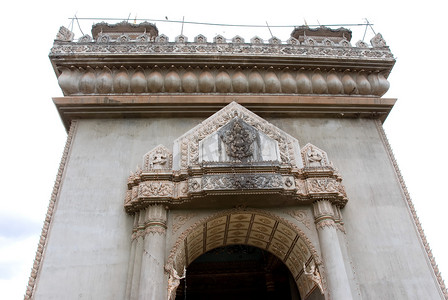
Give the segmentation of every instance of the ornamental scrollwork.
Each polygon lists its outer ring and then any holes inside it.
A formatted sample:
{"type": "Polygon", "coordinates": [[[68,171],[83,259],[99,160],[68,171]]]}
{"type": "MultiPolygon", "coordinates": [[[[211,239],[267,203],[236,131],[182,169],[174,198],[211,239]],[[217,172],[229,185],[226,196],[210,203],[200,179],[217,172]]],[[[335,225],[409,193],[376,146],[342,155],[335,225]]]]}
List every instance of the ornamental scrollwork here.
{"type": "MultiPolygon", "coordinates": [[[[244,54],[273,55],[278,54],[290,56],[323,57],[360,58],[386,58],[393,59],[392,53],[386,46],[383,38],[375,37],[371,42],[374,48],[351,47],[346,43],[327,45],[319,43],[313,40],[309,39],[302,45],[292,43],[286,44],[279,44],[276,40],[272,40],[272,44],[251,43],[253,44],[243,43],[225,44],[225,37],[219,37],[214,39],[214,43],[205,43],[199,40],[192,43],[186,43],[185,39],[180,39],[175,42],[168,42],[167,36],[159,36],[155,39],[155,43],[134,43],[128,42],[112,41],[108,35],[104,34],[99,36],[96,41],[98,43],[85,42],[62,44],[55,42],[51,50],[51,54],[64,54],[83,53],[87,54],[102,53],[114,53],[118,51],[121,53],[150,53],[179,54],[183,53],[188,54],[196,53],[219,54],[244,54]],[[125,44],[127,47],[116,47],[125,44]]],[[[62,41],[71,41],[65,37],[62,41]]]]}
{"type": "Polygon", "coordinates": [[[297,210],[292,210],[288,212],[292,217],[303,224],[309,229],[311,229],[311,222],[308,216],[308,214],[306,210],[305,210],[295,209],[297,210]]]}
{"type": "Polygon", "coordinates": [[[141,197],[168,197],[173,196],[174,188],[174,183],[172,182],[148,181],[140,184],[139,187],[138,196],[141,197]]]}
{"type": "Polygon", "coordinates": [[[308,189],[310,193],[338,193],[338,187],[340,183],[335,180],[336,179],[328,178],[314,178],[312,179],[308,179],[307,182],[308,189]]]}
{"type": "Polygon", "coordinates": [[[212,190],[255,189],[268,189],[281,188],[283,185],[283,180],[281,175],[261,174],[241,174],[236,175],[230,174],[224,175],[209,175],[203,177],[203,190],[212,190]]]}

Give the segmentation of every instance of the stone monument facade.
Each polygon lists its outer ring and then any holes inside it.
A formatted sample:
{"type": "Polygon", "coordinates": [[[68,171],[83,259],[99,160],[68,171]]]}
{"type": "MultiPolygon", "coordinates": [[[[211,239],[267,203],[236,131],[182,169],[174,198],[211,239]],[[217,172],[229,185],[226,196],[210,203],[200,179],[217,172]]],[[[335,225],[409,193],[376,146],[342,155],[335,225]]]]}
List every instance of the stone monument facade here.
{"type": "MultiPolygon", "coordinates": [[[[389,87],[388,76],[396,61],[381,35],[377,34],[370,44],[361,41],[352,46],[350,30],[344,29],[297,27],[286,42],[274,37],[267,42],[256,36],[248,42],[238,35],[230,40],[218,35],[210,42],[202,34],[190,41],[181,34],[172,42],[151,23],[131,24],[125,22],[113,25],[100,23],[93,26],[91,34],[74,41],[73,33],[61,26],[50,53],[50,58],[64,96],[53,100],[68,132],[68,136],[25,297],[30,299],[174,299],[181,293],[188,298],[189,268],[204,255],[222,248],[235,246],[254,247],[284,267],[290,280],[290,299],[448,299],[448,293],[433,258],[381,124],[397,100],[383,97],[389,87]]],[[[273,275],[266,272],[266,291],[275,290],[273,275]]]]}

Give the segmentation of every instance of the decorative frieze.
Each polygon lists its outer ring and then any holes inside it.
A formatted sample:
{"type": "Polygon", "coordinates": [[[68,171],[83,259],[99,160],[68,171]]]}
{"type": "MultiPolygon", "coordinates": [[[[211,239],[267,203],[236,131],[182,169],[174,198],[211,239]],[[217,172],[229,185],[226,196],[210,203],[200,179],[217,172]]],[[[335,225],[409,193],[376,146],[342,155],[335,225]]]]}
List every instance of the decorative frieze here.
{"type": "Polygon", "coordinates": [[[144,198],[155,197],[173,197],[174,195],[174,184],[173,182],[165,181],[166,182],[160,181],[145,181],[140,184],[138,190],[138,197],[144,198]]]}
{"type": "Polygon", "coordinates": [[[226,174],[224,175],[204,175],[202,178],[202,190],[206,191],[229,190],[238,190],[245,189],[243,190],[266,189],[276,189],[283,188],[283,179],[281,175],[273,174],[226,174]]]}
{"type": "Polygon", "coordinates": [[[345,95],[360,95],[381,96],[386,93],[389,88],[389,83],[384,72],[374,71],[339,69],[324,69],[318,68],[312,69],[283,67],[279,68],[252,67],[235,69],[231,66],[224,67],[204,66],[196,67],[144,65],[135,67],[130,66],[112,67],[91,65],[86,67],[60,67],[58,82],[65,95],[116,94],[130,93],[137,94],[164,93],[236,93],[296,94],[345,95]]]}
{"type": "MultiPolygon", "coordinates": [[[[193,53],[197,52],[206,53],[239,53],[297,55],[317,54],[327,56],[336,55],[353,57],[354,53],[349,54],[342,50],[358,50],[357,47],[352,47],[349,40],[342,38],[337,39],[325,37],[311,37],[299,38],[291,37],[285,42],[275,36],[265,41],[256,35],[250,39],[250,43],[245,43],[244,38],[238,35],[228,39],[221,35],[218,35],[213,38],[213,43],[207,43],[207,39],[204,35],[200,34],[193,38],[194,42],[188,42],[188,37],[181,35],[177,36],[174,43],[170,43],[168,37],[163,34],[156,36],[157,33],[144,34],[144,31],[124,34],[116,30],[108,32],[104,31],[100,32],[98,30],[94,32],[94,40],[87,40],[81,39],[77,42],[67,43],[60,43],[73,41],[73,34],[66,27],[61,27],[58,37],[60,37],[61,33],[65,36],[72,36],[72,39],[62,38],[56,39],[53,48],[52,53],[56,53],[59,49],[63,53],[68,53],[97,52],[108,53],[114,46],[126,43],[130,46],[125,50],[135,54],[135,48],[131,46],[138,46],[142,50],[142,46],[146,46],[146,52],[180,52],[193,53]],[[98,44],[104,42],[105,37],[111,44],[111,48],[95,47],[87,47],[93,45],[98,46],[98,44]],[[324,49],[305,49],[308,47],[321,47],[324,49]],[[168,47],[161,48],[160,44],[168,44],[168,47]],[[76,48],[76,46],[85,46],[82,49],[76,48]],[[145,35],[149,38],[146,39],[141,37],[145,35]]],[[[374,51],[383,50],[383,54],[392,57],[392,55],[380,33],[371,40],[371,46],[366,50],[374,51]]],[[[366,52],[362,52],[357,55],[368,57],[378,57],[378,54],[374,55],[366,52]]],[[[357,46],[361,42],[356,42],[357,46]]],[[[362,42],[368,46],[368,43],[362,42]]]]}

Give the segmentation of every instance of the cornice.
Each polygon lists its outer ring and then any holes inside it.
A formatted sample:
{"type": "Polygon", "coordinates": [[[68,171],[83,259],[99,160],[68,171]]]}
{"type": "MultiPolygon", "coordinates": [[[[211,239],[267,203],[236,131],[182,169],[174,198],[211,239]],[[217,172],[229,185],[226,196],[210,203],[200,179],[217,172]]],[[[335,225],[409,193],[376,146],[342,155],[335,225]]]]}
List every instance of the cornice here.
{"type": "Polygon", "coordinates": [[[125,43],[117,42],[102,43],[90,42],[55,42],[49,56],[58,77],[61,73],[61,67],[96,67],[120,68],[121,66],[151,68],[155,65],[169,67],[173,66],[180,67],[223,67],[229,69],[239,66],[243,68],[283,68],[287,67],[291,69],[309,68],[313,70],[317,68],[330,70],[334,68],[341,72],[348,69],[358,72],[362,70],[370,72],[384,72],[386,78],[396,62],[388,47],[374,48],[364,47],[349,47],[337,45],[318,45],[268,44],[226,43],[186,43],[172,42],[168,43],[154,42],[129,42],[125,43]]]}
{"type": "Polygon", "coordinates": [[[81,119],[110,119],[158,117],[208,117],[232,101],[236,101],[262,117],[314,117],[337,118],[369,118],[378,119],[383,122],[397,100],[392,98],[366,97],[322,96],[263,95],[258,96],[244,95],[119,95],[106,95],[104,96],[83,96],[57,97],[53,99],[64,125],[68,129],[72,120],[81,119]]]}

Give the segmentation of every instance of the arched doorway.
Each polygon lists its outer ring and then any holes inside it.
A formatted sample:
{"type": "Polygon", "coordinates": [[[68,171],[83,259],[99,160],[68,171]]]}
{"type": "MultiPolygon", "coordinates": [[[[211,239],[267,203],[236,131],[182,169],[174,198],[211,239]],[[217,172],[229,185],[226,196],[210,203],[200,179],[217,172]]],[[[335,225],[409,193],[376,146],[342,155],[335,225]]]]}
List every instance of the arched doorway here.
{"type": "Polygon", "coordinates": [[[183,279],[177,290],[176,299],[182,300],[187,299],[193,299],[197,300],[208,299],[230,299],[234,300],[251,299],[258,299],[297,300],[301,299],[294,279],[288,269],[281,260],[271,253],[265,250],[252,246],[239,244],[220,247],[211,250],[203,254],[189,265],[186,279],[183,279]]]}
{"type": "MultiPolygon", "coordinates": [[[[266,268],[267,261],[279,263],[276,271],[281,270],[278,284],[284,281],[284,287],[290,292],[285,294],[286,299],[325,299],[321,292],[325,291],[325,282],[322,273],[320,260],[316,251],[311,242],[301,230],[292,223],[272,213],[257,209],[235,209],[226,211],[201,219],[180,234],[171,252],[167,262],[168,268],[174,268],[178,274],[182,274],[182,270],[187,266],[187,294],[189,287],[189,282],[191,271],[197,271],[197,277],[206,276],[199,269],[205,268],[206,264],[199,264],[209,261],[208,268],[215,276],[215,280],[219,270],[210,270],[215,268],[209,263],[213,262],[212,254],[221,251],[227,251],[231,249],[252,249],[253,256],[237,255],[244,257],[259,268],[266,268]],[[314,280],[304,272],[303,265],[309,270],[315,268],[318,281],[314,280]],[[291,289],[293,282],[296,286],[294,290],[298,290],[300,295],[295,296],[291,289]],[[237,248],[226,248],[230,246],[237,246],[237,248]],[[311,297],[314,293],[318,297],[311,297]]],[[[238,260],[234,256],[231,264],[238,268],[238,260]]],[[[212,297],[196,298],[188,298],[188,294],[186,299],[216,299],[212,297]]],[[[225,256],[215,255],[215,260],[222,260],[225,256]]],[[[262,284],[259,280],[259,286],[266,284],[266,277],[262,284]]],[[[269,273],[265,270],[263,274],[269,277],[269,273]]],[[[194,292],[194,281],[191,291],[194,292]]],[[[182,285],[179,289],[186,289],[182,285]]],[[[264,297],[259,299],[272,299],[264,297]]],[[[227,259],[232,259],[227,254],[227,259]]],[[[210,282],[210,287],[215,283],[210,282]]]]}

